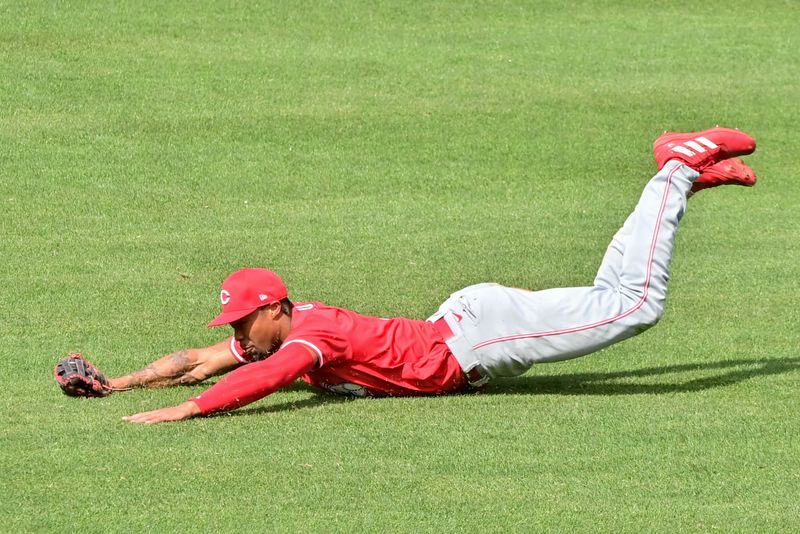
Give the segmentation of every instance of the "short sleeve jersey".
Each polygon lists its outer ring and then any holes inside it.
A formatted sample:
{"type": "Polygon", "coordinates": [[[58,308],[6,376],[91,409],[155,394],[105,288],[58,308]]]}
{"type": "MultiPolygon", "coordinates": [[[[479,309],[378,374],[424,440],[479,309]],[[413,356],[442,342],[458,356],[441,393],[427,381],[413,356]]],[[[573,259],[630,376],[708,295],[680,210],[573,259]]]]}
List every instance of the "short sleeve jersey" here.
{"type": "MultiPolygon", "coordinates": [[[[352,311],[317,303],[297,303],[293,309],[291,330],[281,347],[300,343],[318,355],[318,366],[302,377],[307,383],[334,393],[353,396],[402,396],[451,393],[468,389],[468,384],[459,364],[444,341],[430,322],[401,318],[381,318],[365,316],[352,311]]],[[[247,363],[246,354],[232,337],[230,343],[231,352],[240,362],[247,363]]]]}

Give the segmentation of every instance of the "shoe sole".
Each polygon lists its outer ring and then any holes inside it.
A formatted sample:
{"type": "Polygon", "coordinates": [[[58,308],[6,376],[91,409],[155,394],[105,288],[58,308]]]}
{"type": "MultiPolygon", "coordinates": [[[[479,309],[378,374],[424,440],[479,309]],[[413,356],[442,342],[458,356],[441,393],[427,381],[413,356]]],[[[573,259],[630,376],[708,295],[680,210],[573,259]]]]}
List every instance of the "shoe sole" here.
{"type": "Polygon", "coordinates": [[[754,186],[757,181],[757,176],[754,170],[738,158],[729,158],[729,160],[724,160],[711,167],[704,173],[695,181],[692,191],[695,192],[704,189],[726,185],[736,185],[748,187],[754,186]]]}

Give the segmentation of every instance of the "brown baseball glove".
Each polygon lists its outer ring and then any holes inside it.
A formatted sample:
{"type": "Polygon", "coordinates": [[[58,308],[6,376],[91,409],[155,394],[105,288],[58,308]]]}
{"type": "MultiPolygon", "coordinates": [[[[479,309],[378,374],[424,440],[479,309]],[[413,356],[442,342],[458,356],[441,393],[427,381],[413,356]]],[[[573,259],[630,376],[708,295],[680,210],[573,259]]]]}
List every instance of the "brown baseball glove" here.
{"type": "Polygon", "coordinates": [[[106,376],[90,362],[82,357],[80,353],[72,353],[66,358],[59,361],[54,368],[54,377],[64,393],[69,396],[80,397],[103,397],[109,395],[112,389],[106,376]]]}

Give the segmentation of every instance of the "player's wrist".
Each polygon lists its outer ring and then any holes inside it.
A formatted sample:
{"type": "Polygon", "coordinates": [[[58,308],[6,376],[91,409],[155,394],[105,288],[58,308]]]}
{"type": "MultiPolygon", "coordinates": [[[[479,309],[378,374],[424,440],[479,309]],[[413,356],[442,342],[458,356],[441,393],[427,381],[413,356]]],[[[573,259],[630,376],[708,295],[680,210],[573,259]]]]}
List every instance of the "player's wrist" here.
{"type": "Polygon", "coordinates": [[[113,378],[109,379],[109,385],[112,392],[117,391],[122,391],[132,389],[132,387],[128,380],[123,377],[119,377],[117,378],[113,378]]]}
{"type": "Polygon", "coordinates": [[[190,405],[186,407],[192,411],[192,416],[205,416],[212,412],[212,407],[207,405],[204,406],[203,399],[201,398],[193,397],[189,399],[183,404],[190,405]]]}
{"type": "Polygon", "coordinates": [[[185,402],[180,406],[183,408],[187,418],[203,415],[200,406],[191,399],[185,402]]]}

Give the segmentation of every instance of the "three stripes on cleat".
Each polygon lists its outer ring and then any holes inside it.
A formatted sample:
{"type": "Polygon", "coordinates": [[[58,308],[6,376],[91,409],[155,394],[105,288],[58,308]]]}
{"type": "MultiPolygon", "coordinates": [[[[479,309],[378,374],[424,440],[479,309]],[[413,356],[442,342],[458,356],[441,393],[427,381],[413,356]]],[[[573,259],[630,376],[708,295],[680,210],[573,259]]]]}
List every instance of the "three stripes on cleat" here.
{"type": "Polygon", "coordinates": [[[687,157],[693,157],[697,153],[702,153],[706,152],[706,149],[715,149],[719,146],[704,136],[700,136],[693,139],[674,146],[670,147],[672,151],[679,153],[687,157]]]}

